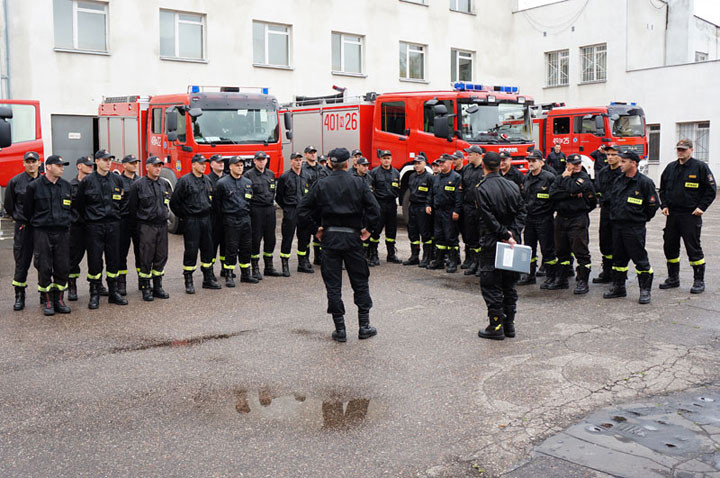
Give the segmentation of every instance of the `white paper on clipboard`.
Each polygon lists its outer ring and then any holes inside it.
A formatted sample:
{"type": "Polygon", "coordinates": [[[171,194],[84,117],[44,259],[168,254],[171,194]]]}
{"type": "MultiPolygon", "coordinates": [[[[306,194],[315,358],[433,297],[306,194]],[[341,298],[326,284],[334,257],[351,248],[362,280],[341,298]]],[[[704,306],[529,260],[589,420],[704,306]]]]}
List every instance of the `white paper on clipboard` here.
{"type": "Polygon", "coordinates": [[[498,242],[496,247],[495,268],[505,270],[524,273],[529,273],[530,269],[530,263],[532,252],[530,247],[517,244],[513,247],[506,243],[498,242]]]}

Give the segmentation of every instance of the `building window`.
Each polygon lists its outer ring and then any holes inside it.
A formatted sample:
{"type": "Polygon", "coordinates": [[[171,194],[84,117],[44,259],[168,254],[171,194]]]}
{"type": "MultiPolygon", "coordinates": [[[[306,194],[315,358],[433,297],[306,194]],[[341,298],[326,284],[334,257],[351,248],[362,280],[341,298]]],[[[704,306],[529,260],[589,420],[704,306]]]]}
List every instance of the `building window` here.
{"type": "Polygon", "coordinates": [[[53,0],[54,31],[56,48],[95,52],[107,52],[107,4],[93,1],[69,0],[53,0]]]}
{"type": "Polygon", "coordinates": [[[660,134],[661,128],[660,124],[652,124],[648,126],[648,146],[649,144],[648,161],[651,163],[659,164],[660,158],[660,134]]]}
{"type": "Polygon", "coordinates": [[[563,86],[567,86],[569,83],[569,50],[558,50],[560,51],[547,52],[545,53],[546,75],[546,87],[563,86]]]}
{"type": "Polygon", "coordinates": [[[404,42],[400,42],[400,57],[399,66],[401,79],[418,80],[425,80],[425,46],[417,44],[408,43],[404,42]]]}
{"type": "Polygon", "coordinates": [[[693,153],[694,158],[705,162],[709,162],[709,140],[710,122],[694,122],[692,123],[678,123],[677,136],[678,140],[685,138],[692,140],[694,144],[693,153]]]}
{"type": "Polygon", "coordinates": [[[286,67],[290,67],[290,26],[257,22],[253,22],[253,49],[254,63],[258,65],[262,65],[286,67]]]}
{"type": "Polygon", "coordinates": [[[204,30],[205,16],[200,14],[185,13],[167,10],[160,10],[160,57],[201,60],[204,59],[204,30]]]}
{"type": "Polygon", "coordinates": [[[333,32],[331,37],[332,47],[332,71],[337,72],[362,74],[363,70],[362,66],[363,62],[363,37],[361,36],[333,32]]]}
{"type": "Polygon", "coordinates": [[[695,62],[701,62],[708,61],[708,53],[697,51],[695,53],[695,62]]]}
{"type": "Polygon", "coordinates": [[[607,55],[606,44],[600,44],[589,46],[581,47],[582,83],[605,81],[607,80],[606,68],[607,62],[607,55]]]}
{"type": "Polygon", "coordinates": [[[451,82],[460,81],[472,82],[473,62],[473,52],[451,49],[451,82]]]}
{"type": "Polygon", "coordinates": [[[473,6],[473,0],[450,0],[450,10],[455,11],[466,13],[474,13],[473,6]]]}
{"type": "Polygon", "coordinates": [[[401,101],[395,102],[386,102],[381,104],[381,129],[383,131],[399,135],[405,135],[405,103],[401,101]]]}

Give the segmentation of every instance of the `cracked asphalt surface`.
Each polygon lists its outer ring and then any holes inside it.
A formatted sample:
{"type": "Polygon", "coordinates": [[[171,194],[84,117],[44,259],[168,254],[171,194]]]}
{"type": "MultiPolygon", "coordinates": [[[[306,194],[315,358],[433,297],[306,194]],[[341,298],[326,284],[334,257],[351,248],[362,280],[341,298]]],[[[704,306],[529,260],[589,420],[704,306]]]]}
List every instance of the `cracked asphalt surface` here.
{"type": "MultiPolygon", "coordinates": [[[[23,312],[12,312],[12,240],[0,240],[0,326],[0,476],[136,476],[140,475],[277,477],[292,476],[372,477],[377,476],[457,477],[462,476],[532,476],[522,470],[546,470],[533,476],[607,476],[598,470],[532,450],[600,408],[627,402],[662,400],[656,397],[718,383],[720,369],[719,277],[720,211],[714,205],[705,215],[703,239],[708,267],[706,293],[696,296],[689,295],[692,274],[683,251],[680,288],[661,292],[656,285],[666,276],[661,242],[664,218],[656,217],[649,226],[648,247],[656,275],[651,305],[637,305],[637,282],[629,281],[627,299],[602,300],[603,285],[592,285],[588,296],[573,296],[571,291],[540,291],[539,285],[521,287],[516,338],[499,342],[479,340],[477,330],[485,325],[486,313],[476,278],[384,263],[371,271],[372,321],[380,335],[367,341],[357,341],[355,312],[347,279],[344,286],[349,326],[348,344],[333,343],[320,274],[264,279],[260,285],[241,284],[235,289],[184,294],[181,269],[182,239],[173,235],[165,285],[172,299],[144,304],[131,277],[128,307],[109,306],[104,299],[98,311],[87,310],[88,290],[84,283],[70,316],[43,317],[34,291],[23,312]]],[[[591,216],[591,249],[594,266],[599,263],[596,210],[591,216]]],[[[410,253],[404,229],[398,238],[401,258],[410,253]]],[[[11,232],[11,223],[2,220],[3,239],[11,232]]],[[[32,269],[29,284],[37,279],[32,269]]]]}

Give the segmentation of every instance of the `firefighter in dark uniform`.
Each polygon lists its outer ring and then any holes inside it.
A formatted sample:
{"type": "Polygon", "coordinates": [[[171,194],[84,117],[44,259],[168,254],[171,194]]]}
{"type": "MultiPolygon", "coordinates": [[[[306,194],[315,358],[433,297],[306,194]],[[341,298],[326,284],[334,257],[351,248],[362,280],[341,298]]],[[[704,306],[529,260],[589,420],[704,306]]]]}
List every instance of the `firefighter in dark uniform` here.
{"type": "MultiPolygon", "coordinates": [[[[307,145],[304,150],[305,161],[303,165],[302,170],[309,179],[311,189],[314,184],[318,180],[329,175],[329,171],[318,163],[317,149],[311,145],[307,145]]],[[[322,260],[321,244],[318,238],[313,237],[312,243],[314,252],[313,265],[320,265],[322,260]]]]}
{"type": "Polygon", "coordinates": [[[546,289],[552,290],[565,289],[569,288],[568,279],[571,269],[571,259],[573,254],[577,262],[577,280],[574,294],[584,294],[589,291],[588,280],[591,268],[591,258],[589,250],[589,212],[596,207],[596,199],[593,184],[588,174],[582,170],[581,157],[577,154],[570,154],[567,159],[567,166],[564,172],[556,177],[550,189],[550,194],[557,212],[555,223],[555,247],[560,267],[555,279],[546,289]]]}
{"type": "Polygon", "coordinates": [[[25,290],[27,286],[27,275],[33,256],[33,234],[32,227],[24,214],[24,197],[28,185],[39,177],[39,155],[32,150],[24,154],[24,165],[25,171],[11,178],[6,188],[3,203],[6,212],[14,221],[14,235],[13,252],[15,264],[15,269],[12,284],[15,289],[15,299],[13,310],[18,311],[23,309],[25,305],[25,290]]]}
{"type": "Polygon", "coordinates": [[[227,272],[225,276],[227,287],[235,287],[233,271],[238,260],[241,273],[241,282],[250,283],[256,283],[260,281],[250,274],[251,260],[252,233],[251,224],[251,202],[253,195],[253,184],[251,180],[243,176],[244,163],[241,157],[232,157],[228,159],[229,169],[229,174],[223,176],[217,183],[213,200],[213,207],[215,214],[221,218],[223,226],[225,247],[225,260],[223,266],[227,272]]]}
{"type": "Polygon", "coordinates": [[[281,228],[282,234],[281,250],[280,254],[282,266],[282,274],[286,277],[290,277],[289,262],[293,238],[297,235],[297,250],[298,262],[297,271],[303,273],[315,273],[309,259],[309,240],[310,236],[298,227],[297,218],[297,208],[302,198],[309,190],[310,186],[308,177],[302,170],[303,155],[298,152],[293,152],[290,156],[291,168],[281,175],[277,182],[276,201],[283,211],[283,216],[281,228]]]}
{"type": "Polygon", "coordinates": [[[694,270],[694,281],[690,292],[696,294],[702,293],[705,288],[704,278],[705,268],[705,261],[700,239],[703,214],[716,198],[716,181],[707,164],[692,157],[694,144],[688,139],[681,139],[676,146],[678,160],[667,165],[661,176],[660,187],[660,200],[662,213],[667,217],[663,237],[663,246],[668,268],[668,277],[660,286],[661,290],[679,287],[680,240],[682,237],[690,263],[694,270]]]}
{"type": "MultiPolygon", "coordinates": [[[[464,259],[460,267],[462,270],[469,268],[472,261],[472,254],[468,246],[465,234],[465,228],[464,223],[465,221],[464,210],[461,210],[457,224],[459,234],[462,238],[464,245],[464,259]]],[[[451,154],[452,157],[453,169],[460,175],[461,179],[460,189],[462,192],[462,178],[465,167],[465,156],[463,151],[457,150],[451,154]]]]}
{"type": "Polygon", "coordinates": [[[202,288],[216,290],[221,288],[214,274],[213,267],[214,254],[212,232],[212,199],[214,192],[213,182],[204,173],[207,159],[201,154],[195,154],[191,160],[191,172],[183,176],[178,180],[170,201],[170,210],[183,221],[184,248],[183,265],[183,273],[186,293],[195,294],[193,274],[197,267],[197,256],[200,251],[201,270],[203,277],[202,288]]]}
{"type": "Polygon", "coordinates": [[[461,268],[466,269],[464,275],[474,275],[478,273],[480,248],[479,243],[479,227],[477,211],[474,202],[472,191],[482,179],[484,175],[482,164],[482,155],[484,151],[481,147],[474,145],[464,150],[468,153],[468,164],[462,169],[460,189],[461,189],[463,200],[462,224],[464,229],[463,234],[466,250],[466,260],[468,255],[470,255],[470,260],[468,264],[462,263],[461,268]]]}
{"type": "Polygon", "coordinates": [[[524,181],[524,176],[512,163],[512,157],[510,153],[506,151],[503,151],[499,153],[501,160],[499,171],[502,177],[513,182],[520,188],[521,188],[524,181]]]}
{"type": "MultiPolygon", "coordinates": [[[[222,229],[222,215],[216,214],[213,208],[212,224],[213,246],[213,264],[219,251],[220,270],[221,268],[220,276],[225,277],[228,270],[223,267],[225,256],[224,235],[222,229]]],[[[218,154],[214,154],[209,158],[210,164],[210,171],[206,176],[211,180],[214,190],[219,179],[224,175],[225,165],[225,158],[218,154]]]]}
{"type": "Polygon", "coordinates": [[[376,230],[372,231],[369,254],[371,254],[370,261],[371,266],[379,265],[378,249],[381,231],[385,230],[385,240],[387,252],[387,263],[399,263],[403,262],[396,256],[397,214],[397,203],[400,187],[400,176],[398,171],[392,167],[392,153],[388,150],[380,151],[381,165],[370,171],[373,184],[373,192],[380,206],[380,224],[376,230]]]}
{"type": "Polygon", "coordinates": [[[452,156],[444,153],[439,159],[441,172],[433,178],[432,187],[427,197],[426,208],[427,214],[434,214],[434,241],[436,249],[436,255],[433,261],[427,268],[431,270],[439,269],[445,266],[445,257],[449,258],[445,272],[456,273],[459,261],[458,230],[457,224],[462,208],[462,196],[459,188],[461,179],[459,174],[452,169],[452,156]]]}
{"type": "Polygon", "coordinates": [[[429,227],[429,218],[426,212],[427,197],[430,193],[433,182],[433,175],[426,170],[426,156],[422,153],[418,153],[413,160],[414,173],[410,173],[407,185],[409,192],[408,232],[411,248],[411,256],[402,265],[419,265],[421,261],[419,256],[421,241],[423,245],[423,257],[424,267],[428,265],[429,250],[432,246],[432,233],[429,227]]]}
{"type": "Polygon", "coordinates": [[[100,286],[102,278],[104,255],[109,292],[108,299],[110,304],[127,305],[127,300],[118,293],[117,282],[119,263],[120,213],[120,203],[125,193],[122,181],[118,175],[110,172],[111,161],[115,157],[105,150],[99,150],[95,155],[96,171],[84,178],[77,188],[77,207],[85,219],[85,228],[87,232],[87,256],[88,270],[87,277],[90,289],[89,309],[99,308],[100,286]]]}
{"type": "Polygon", "coordinates": [[[347,338],[344,320],[345,310],[341,295],[342,283],[342,264],[346,267],[349,279],[354,292],[354,302],[358,308],[359,328],[358,339],[367,339],[377,334],[376,328],[370,326],[369,314],[372,304],[369,289],[369,271],[368,264],[363,255],[362,241],[371,236],[369,231],[378,228],[380,208],[373,194],[363,181],[347,172],[349,153],[346,148],[336,148],[329,153],[334,169],[330,176],[319,181],[302,200],[298,209],[299,224],[317,234],[322,241],[324,254],[321,270],[328,297],[328,313],[332,315],[335,326],[332,338],[339,342],[345,342],[347,338]]]}
{"type": "Polygon", "coordinates": [[[654,181],[636,170],[640,159],[634,151],[621,152],[620,168],[624,174],[614,181],[609,192],[610,198],[606,205],[609,209],[610,219],[613,225],[613,259],[612,288],[602,296],[606,298],[626,297],[626,284],[629,259],[635,264],[640,292],[639,304],[650,304],[653,273],[645,246],[646,224],[654,217],[659,205],[654,181]]]}
{"type": "Polygon", "coordinates": [[[514,322],[517,310],[517,295],[515,284],[518,278],[518,272],[495,269],[495,259],[497,242],[504,242],[512,245],[516,244],[523,228],[526,213],[519,187],[511,182],[504,180],[499,173],[501,158],[496,152],[488,152],[483,159],[484,177],[472,191],[478,211],[480,232],[480,245],[482,249],[480,255],[481,291],[488,310],[489,325],[484,329],[479,330],[478,337],[502,341],[506,337],[515,337],[515,327],[514,322]]]}
{"type": "Polygon", "coordinates": [[[259,264],[261,241],[263,244],[264,275],[275,277],[283,275],[273,267],[273,255],[276,243],[275,231],[276,227],[276,218],[274,205],[276,184],[274,173],[266,167],[268,163],[268,156],[264,151],[258,151],[253,158],[254,167],[243,174],[253,183],[253,195],[251,201],[252,253],[251,257],[252,269],[252,276],[261,281],[263,277],[259,264]]]}
{"type": "MultiPolygon", "coordinates": [[[[127,278],[128,270],[127,259],[131,243],[132,244],[135,258],[135,269],[139,269],[137,239],[132,232],[131,225],[132,222],[129,216],[129,192],[133,184],[139,177],[137,173],[139,162],[138,158],[134,154],[129,154],[122,158],[123,171],[120,176],[125,193],[121,201],[120,208],[120,213],[121,217],[120,224],[119,253],[119,266],[117,282],[118,291],[121,296],[127,296],[127,278]]],[[[102,287],[99,294],[103,295],[102,287]]]]}
{"type": "Polygon", "coordinates": [[[351,154],[352,160],[351,173],[356,174],[358,161],[363,155],[360,149],[354,149],[351,154]]]}
{"type": "Polygon", "coordinates": [[[132,222],[131,227],[138,240],[139,281],[144,301],[152,301],[156,298],[163,299],[169,299],[169,294],[162,288],[162,280],[168,257],[168,222],[169,212],[168,207],[172,191],[169,182],[159,177],[163,166],[163,161],[155,156],[150,156],[146,161],[147,174],[135,182],[130,190],[129,203],[129,216],[132,222]],[[151,278],[153,283],[151,289],[150,282],[151,278]]]}
{"type": "Polygon", "coordinates": [[[598,172],[603,169],[607,164],[606,144],[601,144],[598,149],[590,153],[590,155],[594,161],[593,169],[594,167],[595,177],[597,177],[598,172]]]}
{"type": "Polygon", "coordinates": [[[553,150],[547,155],[546,161],[546,165],[552,168],[554,171],[559,172],[566,170],[566,156],[561,150],[561,145],[557,143],[553,146],[553,150]]]}
{"type": "Polygon", "coordinates": [[[554,244],[553,204],[550,197],[550,189],[555,179],[555,175],[543,169],[544,161],[540,150],[533,150],[527,156],[529,171],[525,178],[521,192],[524,200],[527,214],[524,232],[524,244],[532,248],[532,254],[529,274],[521,276],[518,285],[536,284],[537,259],[537,245],[539,241],[542,254],[542,260],[546,273],[546,279],[540,288],[545,288],[554,281],[557,262],[554,244]]]}
{"type": "Polygon", "coordinates": [[[75,301],[78,299],[77,290],[77,280],[80,275],[80,263],[85,255],[87,243],[87,231],[85,225],[85,220],[81,212],[78,208],[77,194],[80,183],[84,178],[93,172],[93,162],[90,156],[86,156],[76,159],[76,166],[78,173],[70,182],[71,185],[73,206],[71,210],[72,218],[70,229],[70,244],[69,248],[70,260],[70,269],[68,283],[68,301],[75,301]]]}
{"type": "Polygon", "coordinates": [[[596,193],[601,210],[600,212],[599,235],[599,246],[602,257],[602,270],[598,277],[592,279],[592,283],[608,283],[612,281],[613,247],[613,224],[610,218],[610,202],[612,198],[610,192],[613,184],[618,177],[622,176],[623,173],[620,167],[620,161],[619,150],[615,144],[611,143],[606,146],[605,152],[607,159],[607,165],[598,172],[595,177],[595,183],[596,193]]]}
{"type": "Polygon", "coordinates": [[[70,313],[71,309],[64,302],[63,296],[68,284],[69,266],[69,230],[72,218],[72,192],[70,183],[62,178],[64,166],[69,165],[60,156],[52,155],[45,159],[45,175],[30,183],[25,190],[23,205],[24,216],[33,228],[34,264],[38,272],[38,290],[42,294],[44,315],[49,316],[58,313],[70,313]]]}
{"type": "MultiPolygon", "coordinates": [[[[366,157],[360,156],[355,162],[355,166],[354,170],[352,174],[362,179],[365,184],[369,187],[372,192],[373,189],[372,178],[369,174],[369,162],[366,157]]],[[[368,261],[370,260],[369,253],[370,249],[370,240],[368,239],[363,241],[364,255],[368,261]]],[[[359,151],[358,149],[353,151],[359,151]]]]}

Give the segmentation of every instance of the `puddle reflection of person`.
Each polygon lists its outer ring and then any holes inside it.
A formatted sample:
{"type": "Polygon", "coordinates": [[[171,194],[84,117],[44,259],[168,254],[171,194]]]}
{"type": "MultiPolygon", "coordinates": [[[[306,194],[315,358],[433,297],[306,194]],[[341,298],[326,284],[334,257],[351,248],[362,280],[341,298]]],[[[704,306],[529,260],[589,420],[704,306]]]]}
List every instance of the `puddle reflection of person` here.
{"type": "Polygon", "coordinates": [[[354,399],[349,401],[344,413],[343,410],[343,402],[339,401],[326,401],[322,403],[323,421],[323,429],[334,428],[346,428],[357,425],[366,417],[370,399],[354,399]]]}

